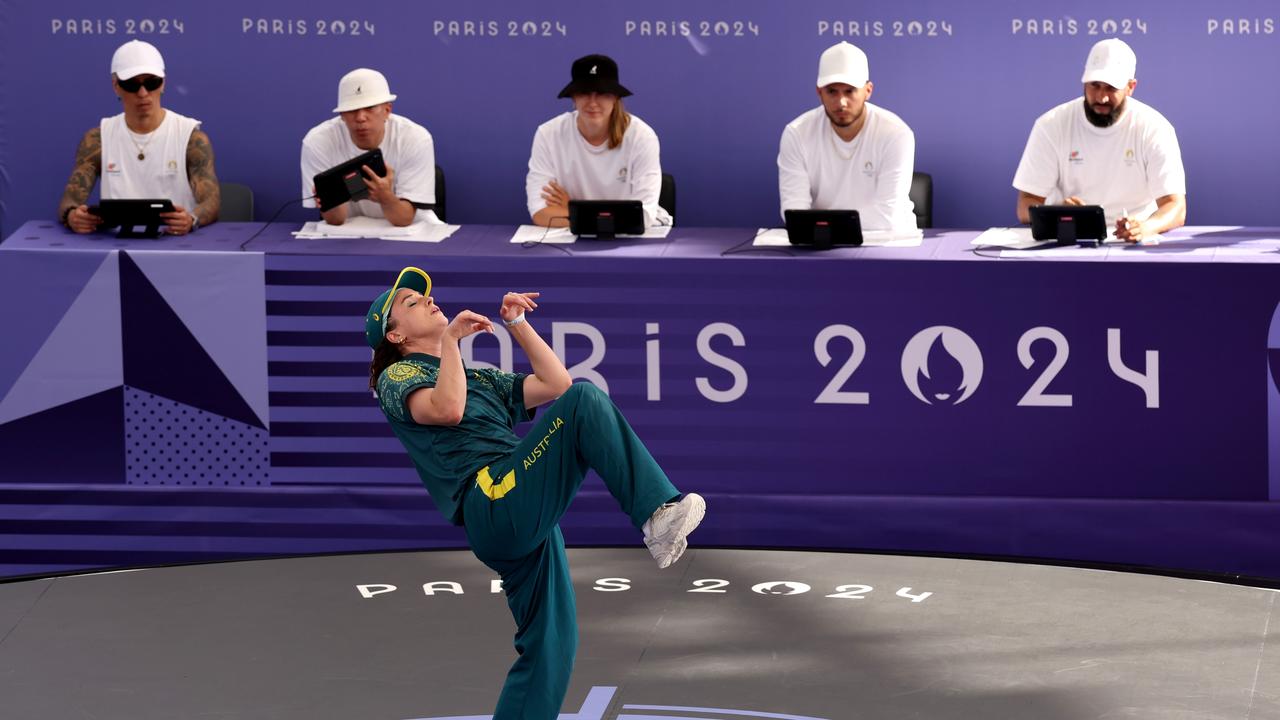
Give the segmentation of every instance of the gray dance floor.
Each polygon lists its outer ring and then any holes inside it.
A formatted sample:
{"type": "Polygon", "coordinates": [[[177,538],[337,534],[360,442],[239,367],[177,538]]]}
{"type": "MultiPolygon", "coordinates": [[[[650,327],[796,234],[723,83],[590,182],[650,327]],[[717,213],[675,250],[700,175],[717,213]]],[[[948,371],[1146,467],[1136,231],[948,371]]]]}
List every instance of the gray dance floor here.
{"type": "MultiPolygon", "coordinates": [[[[1280,719],[1280,627],[1276,591],[1146,575],[952,559],[777,551],[692,550],[672,570],[658,571],[643,549],[571,549],[582,634],[575,676],[561,718],[584,720],[931,718],[1032,718],[1040,720],[1095,718],[1280,719]]],[[[390,720],[489,716],[512,655],[513,625],[493,575],[465,550],[268,560],[77,576],[0,584],[0,717],[7,719],[390,720]]]]}

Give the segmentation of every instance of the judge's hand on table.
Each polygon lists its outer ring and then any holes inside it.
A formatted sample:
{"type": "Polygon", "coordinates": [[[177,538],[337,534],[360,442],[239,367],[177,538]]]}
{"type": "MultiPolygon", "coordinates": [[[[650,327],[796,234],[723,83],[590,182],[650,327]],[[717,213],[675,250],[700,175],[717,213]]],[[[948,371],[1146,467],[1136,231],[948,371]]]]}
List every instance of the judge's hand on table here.
{"type": "Polygon", "coordinates": [[[71,210],[67,215],[67,226],[76,233],[85,234],[95,232],[103,221],[102,218],[89,212],[87,205],[82,204],[71,210]]]}

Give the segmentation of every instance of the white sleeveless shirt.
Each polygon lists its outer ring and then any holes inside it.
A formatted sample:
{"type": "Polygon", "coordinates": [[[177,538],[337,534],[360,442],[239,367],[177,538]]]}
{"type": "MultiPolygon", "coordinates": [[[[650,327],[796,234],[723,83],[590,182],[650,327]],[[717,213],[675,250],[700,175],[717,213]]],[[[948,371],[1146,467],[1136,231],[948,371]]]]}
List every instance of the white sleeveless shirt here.
{"type": "Polygon", "coordinates": [[[164,119],[156,130],[145,136],[132,134],[125,122],[123,113],[101,120],[101,195],[102,199],[167,198],[191,212],[197,204],[187,175],[186,152],[192,132],[200,126],[200,122],[166,109],[164,119]],[[139,146],[145,158],[139,161],[139,146]]]}

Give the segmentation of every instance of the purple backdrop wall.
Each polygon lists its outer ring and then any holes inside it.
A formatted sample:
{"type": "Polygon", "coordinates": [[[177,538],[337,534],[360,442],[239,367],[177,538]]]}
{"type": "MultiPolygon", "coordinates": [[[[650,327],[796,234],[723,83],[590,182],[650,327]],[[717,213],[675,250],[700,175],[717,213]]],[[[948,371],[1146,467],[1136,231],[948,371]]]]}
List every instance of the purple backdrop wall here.
{"type": "Polygon", "coordinates": [[[1280,11],[1268,0],[1230,0],[1216,3],[1076,2],[1069,9],[1007,1],[965,5],[940,1],[843,3],[827,0],[791,4],[762,0],[620,3],[571,0],[534,4],[514,2],[355,5],[330,1],[187,5],[141,0],[112,3],[64,0],[38,3],[0,2],[0,93],[0,235],[7,235],[28,219],[52,217],[81,134],[117,107],[108,82],[109,55],[124,40],[137,37],[153,41],[166,56],[170,77],[166,106],[203,120],[216,148],[219,176],[254,187],[260,220],[297,194],[298,141],[308,128],[331,115],[338,77],[356,65],[381,68],[400,97],[395,110],[426,125],[435,136],[438,161],[448,171],[451,219],[458,222],[518,222],[524,218],[523,172],[535,126],[568,106],[555,98],[573,57],[603,50],[620,60],[623,81],[637,93],[629,107],[659,130],[665,169],[678,177],[680,222],[687,225],[759,225],[776,223],[776,146],[782,125],[816,103],[811,89],[819,52],[841,38],[856,42],[869,52],[877,102],[899,113],[917,131],[917,169],[935,175],[935,224],[944,227],[983,227],[1012,221],[1011,176],[1035,116],[1079,92],[1078,75],[1091,42],[1115,34],[1132,43],[1139,57],[1139,96],[1169,117],[1178,130],[1188,174],[1190,223],[1275,225],[1274,208],[1256,201],[1258,189],[1280,186],[1276,162],[1280,143],[1270,125],[1279,104],[1275,85],[1254,80],[1280,60],[1280,11]]]}

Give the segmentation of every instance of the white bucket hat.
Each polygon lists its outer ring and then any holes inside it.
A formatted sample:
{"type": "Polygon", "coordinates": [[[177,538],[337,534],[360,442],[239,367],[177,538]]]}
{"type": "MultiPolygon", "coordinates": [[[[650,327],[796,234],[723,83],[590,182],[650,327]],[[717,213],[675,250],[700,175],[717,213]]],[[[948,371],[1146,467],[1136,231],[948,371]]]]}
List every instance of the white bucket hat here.
{"type": "Polygon", "coordinates": [[[340,79],[338,93],[338,105],[332,112],[340,113],[378,105],[395,100],[397,96],[391,93],[386,79],[379,71],[365,68],[359,68],[348,73],[340,79]]]}
{"type": "Polygon", "coordinates": [[[146,42],[138,40],[131,40],[120,46],[113,55],[111,65],[111,71],[119,80],[127,80],[140,74],[148,74],[163,78],[165,74],[164,60],[158,50],[152,45],[146,42]]]}
{"type": "Polygon", "coordinates": [[[843,83],[859,88],[866,84],[869,79],[868,57],[861,49],[847,42],[842,41],[823,52],[820,58],[817,87],[823,87],[835,83],[843,83]]]}
{"type": "Polygon", "coordinates": [[[1116,37],[1097,42],[1090,51],[1082,78],[1082,83],[1101,81],[1117,89],[1126,87],[1129,81],[1136,77],[1136,55],[1129,45],[1116,37]]]}

